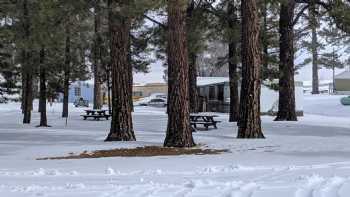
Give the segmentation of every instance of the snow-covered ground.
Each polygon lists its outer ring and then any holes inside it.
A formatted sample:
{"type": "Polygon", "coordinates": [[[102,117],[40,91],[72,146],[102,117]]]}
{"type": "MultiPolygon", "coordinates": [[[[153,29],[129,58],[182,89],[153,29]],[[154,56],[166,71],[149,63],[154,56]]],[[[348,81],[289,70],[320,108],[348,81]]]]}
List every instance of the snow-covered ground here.
{"type": "Polygon", "coordinates": [[[228,116],[220,113],[218,119],[223,121],[218,130],[202,131],[194,133],[196,143],[209,148],[229,149],[231,152],[218,155],[117,158],[84,159],[78,160],[54,160],[40,161],[35,159],[41,157],[67,155],[72,152],[77,153],[87,150],[109,149],[121,147],[134,147],[148,145],[162,145],[165,136],[166,116],[163,108],[135,107],[134,120],[137,142],[103,142],[108,132],[110,121],[84,121],[79,115],[83,113],[83,108],[71,108],[67,126],[65,120],[60,118],[61,104],[56,104],[48,109],[49,123],[52,128],[35,128],[39,121],[39,113],[34,113],[32,125],[22,125],[19,104],[0,104],[0,197],[29,197],[33,196],[56,197],[77,197],[158,196],[199,197],[203,196],[246,197],[350,197],[350,107],[341,106],[338,96],[306,96],[304,103],[305,116],[297,122],[274,122],[272,117],[263,117],[263,129],[267,139],[255,140],[235,139],[237,129],[235,124],[227,122],[228,116]]]}

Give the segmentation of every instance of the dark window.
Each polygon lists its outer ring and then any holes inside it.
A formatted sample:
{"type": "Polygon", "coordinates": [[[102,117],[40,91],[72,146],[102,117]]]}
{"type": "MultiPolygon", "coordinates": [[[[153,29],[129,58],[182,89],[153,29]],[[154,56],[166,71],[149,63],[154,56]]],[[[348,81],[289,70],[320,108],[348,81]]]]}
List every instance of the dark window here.
{"type": "Polygon", "coordinates": [[[144,94],[140,91],[135,91],[134,93],[133,91],[133,96],[142,97],[143,95],[144,94]]]}
{"type": "Polygon", "coordinates": [[[215,90],[215,86],[209,86],[209,100],[216,100],[215,90]]]}
{"type": "Polygon", "coordinates": [[[162,99],[151,99],[150,103],[151,102],[166,102],[162,99]]]}
{"type": "Polygon", "coordinates": [[[80,87],[76,87],[75,86],[74,91],[75,96],[81,96],[81,88],[80,87]]]}
{"type": "Polygon", "coordinates": [[[224,101],[224,85],[219,85],[218,88],[218,100],[220,101],[224,101]]]}

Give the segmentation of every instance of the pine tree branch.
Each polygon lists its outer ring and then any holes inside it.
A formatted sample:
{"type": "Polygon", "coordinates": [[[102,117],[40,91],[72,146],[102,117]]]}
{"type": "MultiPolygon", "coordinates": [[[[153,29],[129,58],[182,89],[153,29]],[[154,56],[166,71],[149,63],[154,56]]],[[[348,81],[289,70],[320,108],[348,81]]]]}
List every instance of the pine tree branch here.
{"type": "Polygon", "coordinates": [[[300,18],[303,14],[305,10],[309,8],[311,6],[308,4],[302,8],[296,16],[293,22],[293,26],[296,25],[296,24],[300,18]]]}
{"type": "Polygon", "coordinates": [[[165,29],[168,29],[168,26],[150,17],[145,14],[143,16],[150,21],[156,24],[165,29]]]}

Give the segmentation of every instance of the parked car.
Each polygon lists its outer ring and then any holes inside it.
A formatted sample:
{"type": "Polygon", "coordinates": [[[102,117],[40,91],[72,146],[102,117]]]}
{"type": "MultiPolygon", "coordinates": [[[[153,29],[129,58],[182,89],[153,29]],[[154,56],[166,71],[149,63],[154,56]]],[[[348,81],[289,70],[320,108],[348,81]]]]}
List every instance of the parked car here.
{"type": "Polygon", "coordinates": [[[159,94],[155,95],[155,98],[165,99],[166,100],[167,99],[167,95],[165,94],[159,94]]]}
{"type": "Polygon", "coordinates": [[[166,107],[167,103],[168,102],[164,99],[160,98],[154,98],[156,99],[151,99],[147,104],[148,106],[159,107],[166,107]]]}
{"type": "Polygon", "coordinates": [[[350,105],[350,96],[345,97],[341,98],[340,102],[341,102],[342,105],[350,105]]]}
{"type": "Polygon", "coordinates": [[[155,93],[147,97],[143,98],[138,101],[134,103],[135,105],[144,106],[149,106],[150,102],[152,106],[152,102],[154,105],[155,106],[162,106],[160,107],[166,106],[167,102],[167,95],[162,93],[155,93]],[[162,99],[160,100],[153,100],[155,99],[162,99]]]}
{"type": "Polygon", "coordinates": [[[89,101],[88,100],[84,100],[84,98],[80,97],[81,98],[77,98],[74,102],[74,106],[77,107],[89,107],[89,101]]]}

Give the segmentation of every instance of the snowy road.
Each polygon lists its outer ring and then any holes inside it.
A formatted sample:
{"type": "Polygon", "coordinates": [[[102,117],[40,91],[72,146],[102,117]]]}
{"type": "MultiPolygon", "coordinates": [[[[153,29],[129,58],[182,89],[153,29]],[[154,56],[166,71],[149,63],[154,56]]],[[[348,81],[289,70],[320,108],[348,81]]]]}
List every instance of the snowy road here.
{"type": "Polygon", "coordinates": [[[339,104],[339,97],[319,96],[307,96],[304,103],[306,115],[297,122],[273,122],[272,117],[263,117],[263,127],[267,140],[235,140],[237,130],[235,124],[227,122],[227,115],[220,114],[219,119],[223,121],[219,126],[219,130],[201,131],[193,134],[197,143],[210,148],[230,149],[229,153],[218,155],[192,156],[171,156],[140,158],[114,158],[42,161],[34,160],[39,157],[67,155],[72,152],[78,153],[86,150],[107,149],[122,147],[134,147],[148,145],[162,145],[166,123],[166,116],[163,109],[140,107],[135,107],[134,120],[137,142],[103,143],[109,127],[109,121],[83,121],[79,116],[83,109],[72,108],[67,127],[64,120],[60,118],[60,104],[48,109],[50,129],[35,128],[39,121],[38,113],[34,113],[33,125],[20,125],[21,117],[18,104],[0,105],[0,111],[7,114],[0,121],[0,197],[29,197],[33,196],[68,197],[166,196],[193,197],[209,196],[240,197],[350,197],[350,109],[344,107],[339,104]]]}

